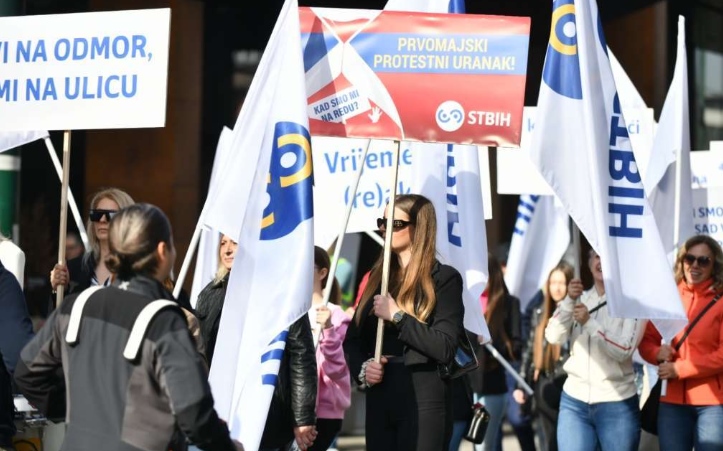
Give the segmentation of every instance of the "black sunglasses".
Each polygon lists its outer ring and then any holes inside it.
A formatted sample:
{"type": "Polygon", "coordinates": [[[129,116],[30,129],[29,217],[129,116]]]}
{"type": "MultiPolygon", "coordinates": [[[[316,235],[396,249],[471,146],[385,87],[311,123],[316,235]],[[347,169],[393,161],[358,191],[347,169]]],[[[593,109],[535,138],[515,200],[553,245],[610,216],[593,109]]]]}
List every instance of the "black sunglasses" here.
{"type": "MultiPolygon", "coordinates": [[[[393,222],[393,231],[399,231],[412,224],[412,221],[407,221],[395,219],[393,222]]],[[[380,229],[386,229],[387,218],[377,218],[377,227],[380,229]]]]}
{"type": "Polygon", "coordinates": [[[89,217],[90,221],[95,222],[100,222],[103,217],[105,216],[108,223],[118,212],[118,210],[93,209],[91,209],[89,213],[89,217]]]}
{"type": "Polygon", "coordinates": [[[696,256],[692,254],[684,254],[683,260],[690,265],[692,265],[697,261],[699,267],[703,268],[708,266],[712,261],[710,257],[706,256],[696,256]]]}

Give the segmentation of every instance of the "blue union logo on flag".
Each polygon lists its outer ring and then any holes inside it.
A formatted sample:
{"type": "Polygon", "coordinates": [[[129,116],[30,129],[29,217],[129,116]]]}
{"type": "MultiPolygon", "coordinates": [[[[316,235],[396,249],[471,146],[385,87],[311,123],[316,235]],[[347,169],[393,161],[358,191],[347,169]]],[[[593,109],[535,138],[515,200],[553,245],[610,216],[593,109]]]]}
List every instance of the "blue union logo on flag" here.
{"type": "Polygon", "coordinates": [[[313,216],[312,186],[313,178],[310,135],[306,128],[299,124],[291,122],[280,122],[276,124],[268,180],[267,192],[270,198],[268,206],[264,209],[261,233],[261,240],[274,240],[285,236],[292,232],[299,224],[313,216]]]}
{"type": "Polygon", "coordinates": [[[582,92],[577,42],[577,28],[575,18],[575,8],[573,0],[554,1],[553,7],[551,31],[546,57],[546,63],[543,70],[543,81],[555,92],[566,97],[574,99],[582,99],[582,92]]]}

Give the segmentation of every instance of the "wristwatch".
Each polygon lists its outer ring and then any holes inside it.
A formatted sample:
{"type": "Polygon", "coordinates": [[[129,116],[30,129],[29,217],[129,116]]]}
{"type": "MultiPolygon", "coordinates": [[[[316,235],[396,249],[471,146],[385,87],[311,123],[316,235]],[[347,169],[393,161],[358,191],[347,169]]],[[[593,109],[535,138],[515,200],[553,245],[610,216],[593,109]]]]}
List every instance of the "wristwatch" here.
{"type": "Polygon", "coordinates": [[[392,322],[394,325],[398,325],[402,320],[404,318],[405,314],[402,310],[398,310],[392,317],[392,322]]]}

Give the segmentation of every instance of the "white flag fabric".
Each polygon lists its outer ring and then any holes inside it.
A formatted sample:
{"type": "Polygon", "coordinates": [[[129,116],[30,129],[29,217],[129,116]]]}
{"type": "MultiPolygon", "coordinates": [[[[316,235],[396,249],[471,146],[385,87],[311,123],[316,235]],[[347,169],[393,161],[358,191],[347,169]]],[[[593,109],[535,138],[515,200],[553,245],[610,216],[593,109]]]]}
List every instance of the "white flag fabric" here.
{"type": "MultiPolygon", "coordinates": [[[[191,305],[195,307],[199,293],[205,286],[213,280],[218,269],[220,232],[203,225],[203,219],[201,219],[201,229],[190,298],[191,305]]],[[[221,183],[220,177],[221,169],[230,160],[232,131],[227,127],[223,127],[217,146],[209,184],[207,199],[213,199],[216,191],[221,183]]],[[[237,208],[245,208],[244,205],[237,208]]],[[[204,211],[207,209],[205,203],[204,211]]],[[[200,218],[203,218],[203,211],[200,218]]]]}
{"type": "MultiPolygon", "coordinates": [[[[465,289],[463,295],[465,308],[464,325],[466,329],[479,335],[490,338],[490,334],[484,318],[479,299],[486,286],[488,273],[486,233],[479,165],[479,151],[477,146],[466,146],[413,142],[408,144],[416,156],[416,161],[412,168],[412,186],[422,187],[419,193],[430,199],[435,208],[438,225],[437,248],[441,260],[457,269],[463,277],[465,289]]],[[[464,13],[464,0],[388,0],[385,10],[429,12],[434,13],[464,13]]]]}
{"type": "Polygon", "coordinates": [[[538,102],[537,122],[533,133],[531,151],[533,161],[601,259],[608,304],[612,316],[626,318],[644,318],[669,320],[660,330],[669,339],[685,325],[687,321],[650,207],[635,162],[612,74],[597,5],[591,0],[557,0],[553,4],[553,19],[538,102]]]}
{"type": "Polygon", "coordinates": [[[18,131],[16,132],[0,132],[0,153],[14,148],[43,138],[48,136],[48,131],[18,131]]]}
{"type": "Polygon", "coordinates": [[[690,136],[687,60],[684,17],[680,16],[679,22],[676,64],[672,81],[660,117],[644,183],[668,258],[672,265],[674,261],[676,249],[688,238],[695,234],[693,210],[693,201],[690,156],[691,149],[690,136]],[[677,223],[678,231],[675,237],[674,230],[676,219],[675,210],[676,168],[680,164],[680,193],[677,223]]]}
{"type": "Polygon", "coordinates": [[[562,204],[556,201],[554,196],[522,195],[519,202],[516,220],[511,241],[505,274],[505,281],[511,294],[519,298],[521,312],[525,309],[536,292],[545,285],[550,271],[560,262],[570,244],[570,235],[569,218],[562,204]]]}
{"type": "Polygon", "coordinates": [[[228,423],[233,438],[240,440],[249,451],[258,449],[277,377],[288,327],[307,313],[311,303],[313,270],[313,241],[312,164],[301,48],[298,5],[297,0],[286,0],[257,71],[245,104],[233,131],[232,161],[227,165],[237,171],[223,183],[236,189],[237,205],[246,205],[240,228],[236,230],[239,246],[231,273],[209,378],[219,415],[228,423]]]}

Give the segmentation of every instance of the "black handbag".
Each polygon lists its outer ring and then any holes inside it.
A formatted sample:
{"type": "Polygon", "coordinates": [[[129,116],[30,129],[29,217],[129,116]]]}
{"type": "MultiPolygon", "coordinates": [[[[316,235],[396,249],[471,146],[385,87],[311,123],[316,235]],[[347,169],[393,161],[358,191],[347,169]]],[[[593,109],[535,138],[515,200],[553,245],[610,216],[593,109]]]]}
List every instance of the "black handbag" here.
{"type": "MultiPolygon", "coordinates": [[[[640,414],[641,428],[645,431],[654,435],[658,435],[658,430],[657,423],[662,387],[662,381],[659,379],[652,389],[641,410],[640,414]]],[[[674,345],[674,349],[678,351],[686,339],[693,328],[708,310],[719,300],[723,293],[720,293],[711,300],[689,325],[686,331],[679,341],[674,345]]]]}
{"type": "Polygon", "coordinates": [[[463,330],[452,362],[448,364],[440,364],[438,367],[441,379],[454,379],[478,368],[479,364],[478,360],[471,343],[468,334],[463,330]]]}
{"type": "Polygon", "coordinates": [[[477,403],[472,406],[473,411],[473,415],[470,421],[464,437],[467,440],[475,444],[481,444],[484,440],[487,428],[490,421],[490,415],[482,403],[477,403]]]}
{"type": "Polygon", "coordinates": [[[658,380],[651,390],[647,399],[642,408],[640,413],[641,429],[654,435],[658,435],[657,426],[657,421],[660,402],[661,390],[661,380],[658,380]]]}

